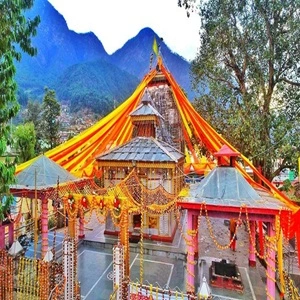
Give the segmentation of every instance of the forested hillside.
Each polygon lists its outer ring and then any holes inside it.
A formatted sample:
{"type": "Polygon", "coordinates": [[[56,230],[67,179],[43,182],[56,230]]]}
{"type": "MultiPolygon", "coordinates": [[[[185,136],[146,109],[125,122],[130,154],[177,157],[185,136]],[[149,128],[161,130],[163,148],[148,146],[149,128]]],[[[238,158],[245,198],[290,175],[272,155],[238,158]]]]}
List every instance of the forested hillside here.
{"type": "Polygon", "coordinates": [[[135,89],[139,82],[138,78],[126,72],[121,70],[115,66],[102,60],[95,61],[74,65],[66,69],[58,79],[54,87],[57,91],[57,98],[67,100],[71,104],[70,109],[71,112],[75,112],[79,110],[83,107],[93,110],[97,114],[104,115],[111,111],[114,107],[124,100],[124,96],[129,96],[135,89]]]}

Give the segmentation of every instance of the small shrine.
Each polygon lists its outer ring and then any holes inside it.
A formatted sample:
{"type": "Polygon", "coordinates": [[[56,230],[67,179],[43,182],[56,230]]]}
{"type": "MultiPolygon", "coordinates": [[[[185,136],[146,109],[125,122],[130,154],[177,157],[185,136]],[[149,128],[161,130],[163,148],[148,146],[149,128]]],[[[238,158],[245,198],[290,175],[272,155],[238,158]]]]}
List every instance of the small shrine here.
{"type": "Polygon", "coordinates": [[[240,292],[243,292],[244,287],[242,282],[242,278],[237,265],[233,262],[231,262],[225,259],[220,260],[222,261],[212,261],[212,263],[210,267],[210,284],[215,287],[233,290],[240,292]]]}
{"type": "MultiPolygon", "coordinates": [[[[16,197],[23,199],[20,203],[18,209],[20,213],[19,219],[23,218],[25,224],[31,224],[31,226],[25,226],[27,231],[32,233],[37,238],[38,231],[41,231],[42,238],[41,253],[41,258],[44,258],[47,252],[49,246],[48,235],[48,227],[49,215],[52,214],[56,206],[60,205],[56,200],[57,197],[56,192],[58,184],[62,186],[70,184],[75,185],[86,185],[86,179],[78,178],[70,173],[62,167],[44,155],[40,155],[33,163],[16,175],[16,184],[10,186],[11,193],[16,197]]],[[[60,218],[61,228],[64,224],[64,218],[60,218]]],[[[63,209],[60,209],[61,214],[63,215],[63,209]]]]}
{"type": "MultiPolygon", "coordinates": [[[[265,241],[265,250],[268,254],[266,260],[268,276],[266,285],[267,293],[275,299],[275,244],[276,238],[275,225],[275,221],[281,219],[277,223],[288,217],[289,212],[286,206],[276,198],[271,196],[266,190],[255,188],[245,179],[238,169],[239,167],[237,159],[241,154],[231,149],[226,145],[223,145],[218,152],[214,153],[214,157],[218,159],[218,165],[199,183],[191,184],[188,193],[182,196],[181,200],[177,205],[188,210],[188,230],[194,233],[198,224],[194,221],[202,214],[209,218],[235,219],[239,222],[245,222],[249,236],[249,253],[248,257],[249,267],[256,267],[256,255],[260,255],[256,249],[256,222],[263,222],[267,225],[266,234],[268,237],[265,241]]],[[[214,260],[210,268],[210,284],[215,287],[224,288],[243,292],[243,284],[236,264],[223,259],[219,262],[214,260]]],[[[188,271],[187,286],[193,293],[194,281],[194,255],[198,248],[198,240],[196,239],[188,248],[188,271]]],[[[233,236],[225,248],[229,248],[235,237],[233,236]]],[[[264,239],[262,232],[259,237],[260,244],[264,239]]]]}
{"type": "MultiPolygon", "coordinates": [[[[130,172],[134,170],[137,175],[138,179],[147,189],[152,190],[162,187],[165,192],[172,194],[178,194],[184,183],[179,174],[183,173],[184,156],[181,152],[166,141],[170,134],[167,134],[167,130],[164,126],[164,119],[156,109],[146,88],[141,103],[130,115],[133,126],[132,139],[123,145],[102,154],[96,158],[99,169],[103,175],[100,179],[102,187],[114,186],[126,179],[130,172]],[[162,140],[157,139],[158,134],[162,140]]],[[[172,212],[159,215],[150,214],[144,217],[139,214],[132,213],[129,220],[129,229],[131,241],[138,241],[138,233],[143,223],[144,237],[162,241],[172,241],[176,230],[176,222],[172,212]]],[[[167,204],[168,199],[161,197],[154,200],[150,193],[146,195],[133,181],[130,187],[132,196],[137,203],[145,202],[144,204],[154,203],[159,204],[167,204]]],[[[106,234],[118,234],[119,228],[108,218],[106,225],[106,234]]],[[[116,194],[115,205],[117,205],[120,200],[116,194]]]]}

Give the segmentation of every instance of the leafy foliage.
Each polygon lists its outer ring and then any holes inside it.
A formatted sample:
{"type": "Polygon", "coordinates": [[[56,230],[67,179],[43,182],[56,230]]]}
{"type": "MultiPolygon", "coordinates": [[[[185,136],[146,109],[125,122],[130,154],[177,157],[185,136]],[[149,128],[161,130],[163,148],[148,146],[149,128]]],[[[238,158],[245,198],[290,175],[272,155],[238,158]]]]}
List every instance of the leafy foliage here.
{"type": "Polygon", "coordinates": [[[36,137],[34,125],[31,121],[30,123],[26,123],[22,125],[17,126],[14,132],[15,149],[18,153],[19,161],[21,163],[29,160],[35,156],[35,151],[36,137]]]}
{"type": "Polygon", "coordinates": [[[42,107],[41,103],[37,101],[29,100],[27,104],[26,108],[23,113],[23,117],[24,123],[28,123],[32,122],[34,126],[35,132],[36,143],[35,144],[35,153],[37,154],[41,153],[42,149],[41,148],[41,144],[43,139],[42,126],[42,107]]]}
{"type": "Polygon", "coordinates": [[[91,109],[96,114],[101,115],[105,115],[113,110],[114,100],[117,104],[122,100],[128,98],[138,84],[138,79],[135,77],[119,69],[113,65],[104,61],[99,60],[96,61],[80,64],[68,68],[58,80],[56,85],[59,98],[62,99],[69,100],[72,113],[84,109],[91,109]]]}
{"type": "MultiPolygon", "coordinates": [[[[199,9],[201,20],[200,38],[201,42],[201,47],[196,58],[192,63],[192,69],[195,86],[201,85],[210,92],[198,99],[195,104],[196,109],[205,118],[229,141],[244,154],[250,158],[256,166],[261,166],[266,177],[270,179],[285,168],[296,168],[296,160],[300,153],[299,132],[300,109],[299,72],[300,51],[299,47],[300,33],[299,25],[300,19],[299,13],[300,1],[269,1],[257,0],[235,1],[227,0],[221,1],[209,0],[201,2],[199,9]],[[274,163],[276,159],[281,159],[281,166],[272,173],[274,163]]],[[[194,1],[187,0],[185,8],[189,9],[194,1]]]]}
{"type": "Polygon", "coordinates": [[[59,118],[61,111],[61,107],[56,98],[55,90],[45,89],[45,94],[42,105],[42,112],[41,129],[44,140],[46,144],[45,149],[51,149],[58,145],[59,141],[59,118]]]}
{"type": "MultiPolygon", "coordinates": [[[[16,83],[14,79],[16,68],[15,70],[14,60],[20,61],[21,57],[21,53],[19,49],[30,55],[36,54],[36,49],[31,44],[31,37],[36,34],[36,28],[39,23],[39,18],[35,17],[30,20],[25,18],[23,12],[32,7],[34,1],[14,1],[4,0],[0,2],[0,87],[0,156],[5,156],[6,148],[11,142],[10,135],[10,127],[8,123],[17,113],[19,109],[19,105],[16,99],[16,83]]],[[[7,158],[0,162],[0,221],[2,221],[7,210],[11,204],[12,198],[9,192],[9,185],[14,182],[15,163],[11,160],[7,158]]]]}
{"type": "Polygon", "coordinates": [[[190,17],[190,14],[196,11],[197,9],[196,2],[195,4],[196,0],[178,0],[178,6],[181,7],[185,8],[187,12],[187,16],[190,17]]]}

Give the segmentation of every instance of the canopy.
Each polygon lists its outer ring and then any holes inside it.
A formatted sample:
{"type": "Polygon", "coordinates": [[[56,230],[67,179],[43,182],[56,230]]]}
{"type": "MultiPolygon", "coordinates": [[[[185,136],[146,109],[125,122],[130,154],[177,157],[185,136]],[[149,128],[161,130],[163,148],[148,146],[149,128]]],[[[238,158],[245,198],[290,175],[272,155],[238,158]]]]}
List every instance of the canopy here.
{"type": "MultiPolygon", "coordinates": [[[[197,112],[189,101],[181,88],[162,62],[162,58],[159,55],[157,65],[158,67],[149,71],[131,96],[112,112],[89,128],[78,135],[55,148],[47,151],[44,155],[57,163],[72,174],[79,177],[88,177],[97,175],[97,170],[95,162],[95,158],[105,151],[112,149],[117,146],[122,145],[130,140],[132,135],[133,126],[130,119],[130,113],[134,111],[140,104],[143,95],[147,86],[156,75],[163,74],[166,78],[181,118],[185,145],[186,162],[187,164],[186,170],[194,170],[198,173],[200,168],[207,170],[212,164],[207,160],[203,164],[203,158],[200,154],[200,146],[204,146],[212,154],[219,151],[223,145],[227,145],[233,152],[239,152],[211,127],[197,112]]],[[[268,191],[289,207],[292,211],[294,216],[292,224],[295,231],[300,227],[300,212],[299,207],[280,191],[259,172],[245,156],[241,154],[244,165],[250,167],[255,175],[261,180],[262,184],[259,184],[252,179],[240,165],[236,164],[236,166],[250,184],[268,191]],[[299,216],[298,221],[296,215],[299,216]]],[[[18,166],[16,172],[18,173],[33,163],[37,158],[33,159],[18,166]]]]}
{"type": "Polygon", "coordinates": [[[70,173],[58,164],[53,161],[46,156],[42,155],[37,159],[30,165],[17,174],[16,179],[16,185],[11,185],[11,188],[22,188],[33,189],[36,187],[37,189],[50,187],[52,186],[56,186],[58,182],[61,184],[63,183],[77,180],[78,178],[70,173]]]}

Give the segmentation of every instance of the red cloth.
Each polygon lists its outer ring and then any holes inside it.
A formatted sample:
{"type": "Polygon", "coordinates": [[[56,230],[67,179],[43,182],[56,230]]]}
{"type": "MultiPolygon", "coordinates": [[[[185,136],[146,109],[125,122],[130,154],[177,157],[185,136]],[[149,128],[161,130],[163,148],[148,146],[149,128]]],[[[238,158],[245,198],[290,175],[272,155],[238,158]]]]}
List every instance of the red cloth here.
{"type": "Polygon", "coordinates": [[[230,240],[231,242],[230,247],[234,252],[236,249],[236,235],[237,221],[234,219],[230,219],[230,223],[229,227],[230,233],[230,240]]]}

